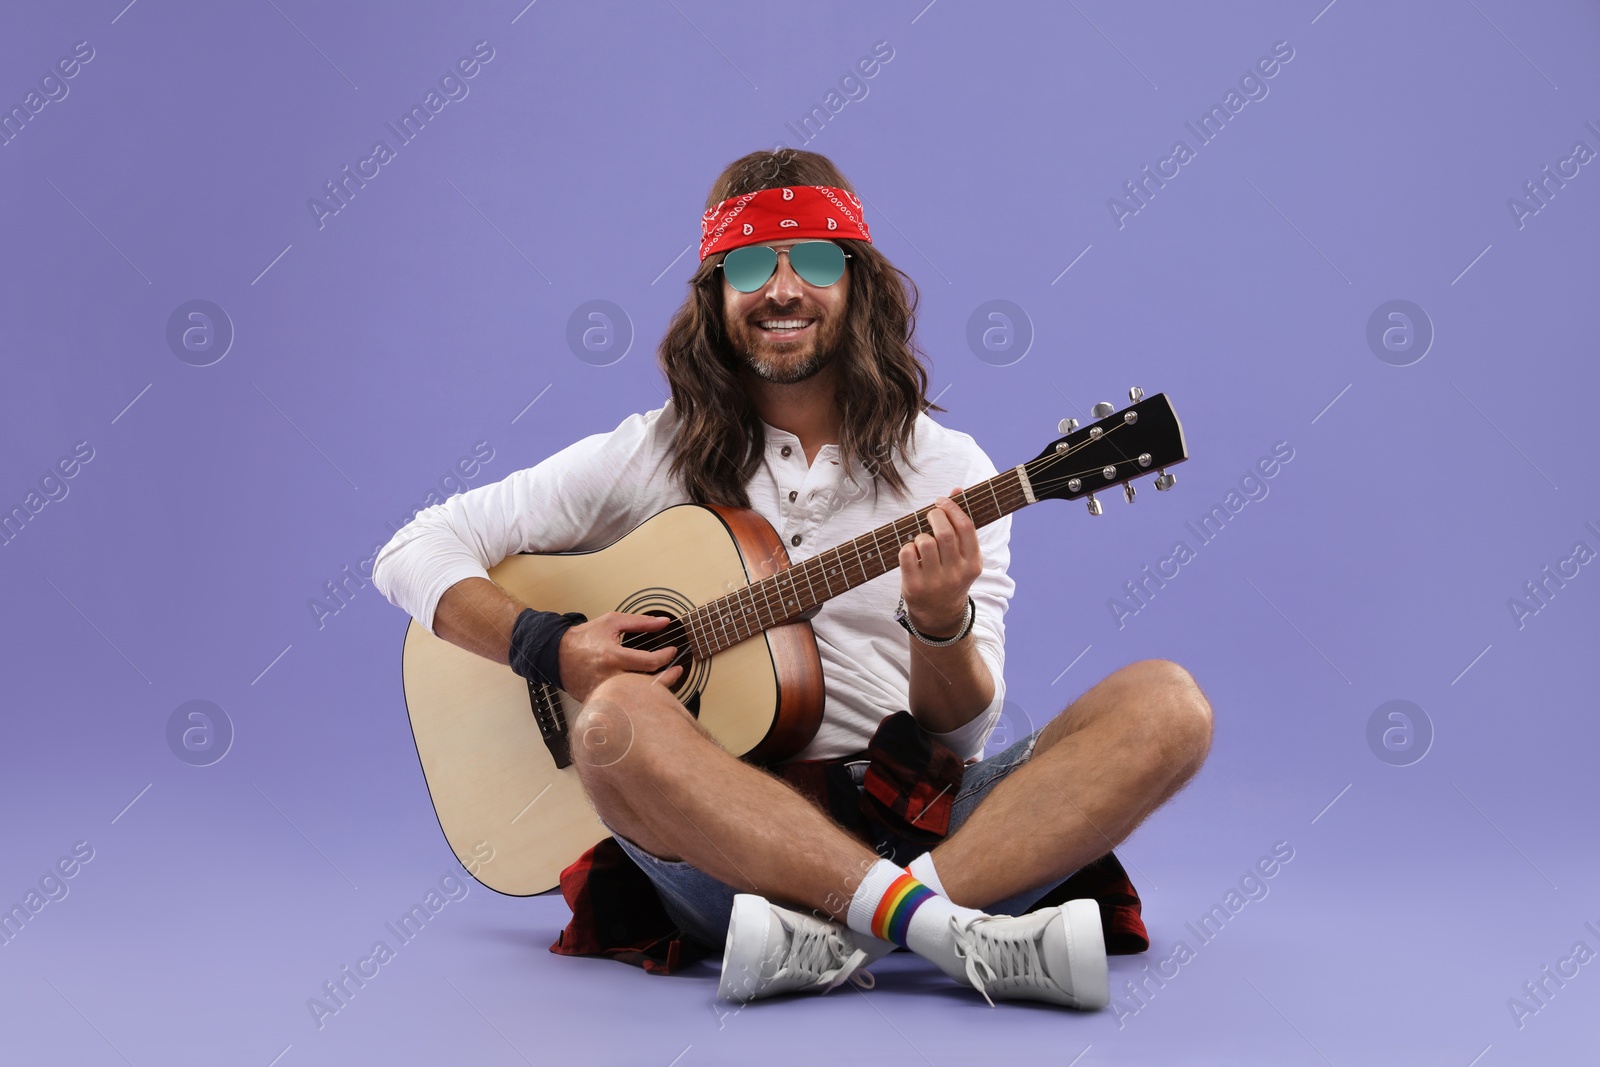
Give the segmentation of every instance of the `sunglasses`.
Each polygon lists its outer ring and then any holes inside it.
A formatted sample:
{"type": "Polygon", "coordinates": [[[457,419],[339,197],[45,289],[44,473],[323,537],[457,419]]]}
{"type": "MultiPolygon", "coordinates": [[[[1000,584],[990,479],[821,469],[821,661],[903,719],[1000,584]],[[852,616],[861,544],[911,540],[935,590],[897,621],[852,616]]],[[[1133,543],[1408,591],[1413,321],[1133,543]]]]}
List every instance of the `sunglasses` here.
{"type": "MultiPolygon", "coordinates": [[[[786,251],[791,266],[801,279],[814,286],[825,287],[836,283],[843,275],[846,259],[851,257],[836,244],[823,240],[797,242],[786,251]]],[[[739,292],[750,293],[761,289],[776,272],[779,252],[767,245],[748,245],[729,251],[719,265],[728,281],[739,292]]]]}

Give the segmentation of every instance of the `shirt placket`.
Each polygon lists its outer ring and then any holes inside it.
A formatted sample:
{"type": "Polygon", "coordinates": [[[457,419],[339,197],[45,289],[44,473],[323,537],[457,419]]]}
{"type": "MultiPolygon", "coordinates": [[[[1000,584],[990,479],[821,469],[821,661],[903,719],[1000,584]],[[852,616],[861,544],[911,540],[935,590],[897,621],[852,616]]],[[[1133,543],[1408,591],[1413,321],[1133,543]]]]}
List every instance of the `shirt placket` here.
{"type": "Polygon", "coordinates": [[[838,491],[841,466],[837,461],[837,449],[831,445],[823,447],[809,468],[798,443],[783,443],[776,448],[774,459],[781,494],[780,510],[785,520],[780,534],[792,560],[808,558],[818,552],[824,528],[841,503],[838,491]]]}

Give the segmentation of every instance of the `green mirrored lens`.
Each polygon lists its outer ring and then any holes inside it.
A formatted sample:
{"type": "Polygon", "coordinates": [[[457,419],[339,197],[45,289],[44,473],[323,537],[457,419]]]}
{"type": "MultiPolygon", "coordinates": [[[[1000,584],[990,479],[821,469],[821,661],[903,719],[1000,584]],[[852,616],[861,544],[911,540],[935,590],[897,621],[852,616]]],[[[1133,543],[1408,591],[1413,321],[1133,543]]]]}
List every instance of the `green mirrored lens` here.
{"type": "Polygon", "coordinates": [[[776,251],[766,245],[751,245],[735,249],[727,253],[722,264],[727,281],[738,291],[747,293],[759,290],[774,273],[778,258],[776,251]]]}
{"type": "Polygon", "coordinates": [[[832,285],[840,279],[844,271],[846,257],[842,249],[833,243],[821,240],[796,243],[789,251],[790,264],[798,275],[811,285],[822,287],[832,285]]]}
{"type": "MultiPolygon", "coordinates": [[[[787,252],[791,266],[802,279],[811,285],[823,287],[836,283],[844,272],[846,255],[840,247],[828,241],[818,240],[795,243],[787,252]]],[[[779,254],[767,245],[751,245],[732,250],[724,258],[722,266],[730,285],[740,292],[748,293],[756,291],[766,284],[776,269],[779,254]]]]}

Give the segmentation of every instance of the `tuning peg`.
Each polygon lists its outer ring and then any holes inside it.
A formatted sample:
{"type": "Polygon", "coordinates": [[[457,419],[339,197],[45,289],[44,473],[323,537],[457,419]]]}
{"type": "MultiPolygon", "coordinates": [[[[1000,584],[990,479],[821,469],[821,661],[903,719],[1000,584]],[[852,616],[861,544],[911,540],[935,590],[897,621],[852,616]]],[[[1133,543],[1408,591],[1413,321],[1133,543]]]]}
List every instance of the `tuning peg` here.
{"type": "Polygon", "coordinates": [[[1103,512],[1103,508],[1101,504],[1091,492],[1087,497],[1087,506],[1089,513],[1093,516],[1100,516],[1103,512]]]}
{"type": "Polygon", "coordinates": [[[1115,412],[1115,408],[1113,404],[1106,401],[1095,403],[1092,413],[1096,419],[1105,418],[1111,415],[1115,412]]]}
{"type": "Polygon", "coordinates": [[[1129,389],[1128,393],[1130,400],[1136,403],[1144,397],[1144,391],[1139,386],[1134,386],[1129,389]]]}
{"type": "Polygon", "coordinates": [[[1131,504],[1135,501],[1136,493],[1135,487],[1131,481],[1123,484],[1124,493],[1126,501],[1131,504]]]}
{"type": "Polygon", "coordinates": [[[1155,480],[1155,487],[1160,491],[1166,491],[1171,489],[1175,483],[1175,476],[1162,470],[1155,480]]]}
{"type": "Polygon", "coordinates": [[[1063,418],[1058,424],[1058,432],[1064,434],[1068,434],[1077,430],[1079,423],[1076,418],[1063,418]]]}

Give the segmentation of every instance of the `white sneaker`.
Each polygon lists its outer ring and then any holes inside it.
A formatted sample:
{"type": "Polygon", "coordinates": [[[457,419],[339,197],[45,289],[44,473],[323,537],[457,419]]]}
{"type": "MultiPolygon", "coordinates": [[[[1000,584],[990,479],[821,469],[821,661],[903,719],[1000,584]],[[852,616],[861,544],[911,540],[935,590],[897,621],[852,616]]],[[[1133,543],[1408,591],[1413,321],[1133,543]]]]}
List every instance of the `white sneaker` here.
{"type": "Polygon", "coordinates": [[[719,997],[739,1003],[782,993],[798,991],[827,992],[854,975],[869,989],[871,976],[860,969],[893,950],[895,944],[859,934],[841,924],[778,906],[758,895],[738,894],[734,898],[718,991],[719,997]]]}
{"type": "Polygon", "coordinates": [[[957,957],[965,961],[964,980],[980,991],[992,1005],[995,998],[1040,1000],[1086,1010],[1102,1009],[1109,1001],[1108,969],[1098,905],[1093,899],[1079,899],[1021,916],[981,916],[964,921],[951,918],[957,957]]]}

